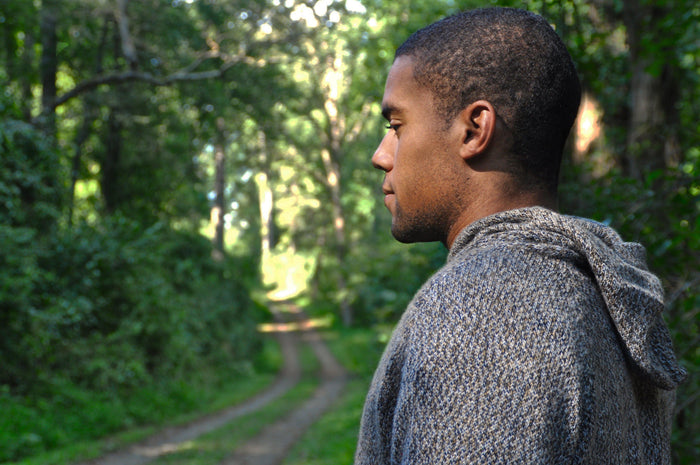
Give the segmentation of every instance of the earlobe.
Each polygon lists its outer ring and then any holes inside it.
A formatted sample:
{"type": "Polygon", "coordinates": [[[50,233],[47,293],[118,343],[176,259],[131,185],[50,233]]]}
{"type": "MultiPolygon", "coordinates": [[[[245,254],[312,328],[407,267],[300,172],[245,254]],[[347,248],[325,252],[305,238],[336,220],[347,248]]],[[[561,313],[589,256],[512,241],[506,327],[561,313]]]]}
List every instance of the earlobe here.
{"type": "Polygon", "coordinates": [[[496,116],[495,111],[490,102],[484,100],[480,100],[470,104],[462,111],[461,116],[464,133],[464,139],[460,151],[460,155],[466,160],[477,156],[485,152],[491,143],[495,131],[496,121],[496,116]]]}

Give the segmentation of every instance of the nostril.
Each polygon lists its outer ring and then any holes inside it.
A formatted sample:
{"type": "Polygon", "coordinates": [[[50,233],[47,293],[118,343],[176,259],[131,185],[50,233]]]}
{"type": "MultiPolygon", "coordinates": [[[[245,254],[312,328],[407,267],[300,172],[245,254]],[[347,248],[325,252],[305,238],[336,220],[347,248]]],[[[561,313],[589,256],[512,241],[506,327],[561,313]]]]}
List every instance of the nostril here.
{"type": "Polygon", "coordinates": [[[381,170],[385,172],[387,172],[391,169],[385,164],[383,164],[377,161],[373,158],[372,160],[372,164],[374,168],[381,170]]]}
{"type": "Polygon", "coordinates": [[[391,170],[392,164],[392,156],[390,155],[380,146],[377,150],[372,157],[371,161],[374,168],[379,169],[386,172],[391,170]]]}

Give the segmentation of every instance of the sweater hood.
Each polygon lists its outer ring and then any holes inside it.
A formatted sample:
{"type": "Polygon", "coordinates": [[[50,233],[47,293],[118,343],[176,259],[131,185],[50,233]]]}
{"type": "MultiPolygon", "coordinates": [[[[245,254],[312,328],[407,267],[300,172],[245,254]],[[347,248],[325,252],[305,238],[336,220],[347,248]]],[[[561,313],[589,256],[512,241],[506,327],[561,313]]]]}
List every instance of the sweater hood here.
{"type": "Polygon", "coordinates": [[[555,256],[568,257],[573,253],[586,263],[597,283],[626,354],[641,375],[661,388],[672,391],[685,377],[687,373],[679,366],[674,353],[670,334],[662,316],[664,309],[664,293],[659,279],[647,269],[645,248],[637,243],[624,242],[613,229],[595,221],[561,214],[539,207],[533,207],[498,213],[474,222],[461,232],[450,249],[448,262],[462,250],[493,234],[512,233],[522,240],[530,241],[545,253],[555,256]]]}

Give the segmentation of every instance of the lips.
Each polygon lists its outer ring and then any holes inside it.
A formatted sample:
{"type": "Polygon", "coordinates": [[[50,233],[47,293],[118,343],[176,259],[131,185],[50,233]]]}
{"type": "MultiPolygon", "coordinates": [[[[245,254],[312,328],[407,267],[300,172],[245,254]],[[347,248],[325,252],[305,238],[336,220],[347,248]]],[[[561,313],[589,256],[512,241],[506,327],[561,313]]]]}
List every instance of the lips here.
{"type": "Polygon", "coordinates": [[[382,187],[382,191],[385,195],[384,199],[384,203],[387,208],[391,211],[391,205],[393,204],[394,192],[387,185],[383,185],[382,187]]]}

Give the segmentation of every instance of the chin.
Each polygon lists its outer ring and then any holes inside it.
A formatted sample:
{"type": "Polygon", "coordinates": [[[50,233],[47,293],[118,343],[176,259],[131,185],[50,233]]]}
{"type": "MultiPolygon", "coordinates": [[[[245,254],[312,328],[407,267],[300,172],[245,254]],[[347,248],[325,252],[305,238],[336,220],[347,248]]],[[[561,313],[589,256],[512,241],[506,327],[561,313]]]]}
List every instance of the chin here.
{"type": "Polygon", "coordinates": [[[401,227],[394,223],[391,229],[392,236],[399,242],[408,244],[422,242],[433,242],[442,240],[434,232],[426,228],[406,227],[401,227]]]}
{"type": "Polygon", "coordinates": [[[421,241],[416,240],[411,237],[405,237],[401,235],[397,235],[397,234],[392,232],[393,237],[399,242],[406,244],[416,243],[421,241]]]}

